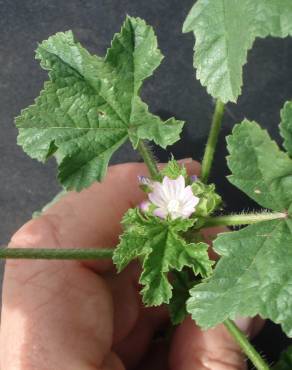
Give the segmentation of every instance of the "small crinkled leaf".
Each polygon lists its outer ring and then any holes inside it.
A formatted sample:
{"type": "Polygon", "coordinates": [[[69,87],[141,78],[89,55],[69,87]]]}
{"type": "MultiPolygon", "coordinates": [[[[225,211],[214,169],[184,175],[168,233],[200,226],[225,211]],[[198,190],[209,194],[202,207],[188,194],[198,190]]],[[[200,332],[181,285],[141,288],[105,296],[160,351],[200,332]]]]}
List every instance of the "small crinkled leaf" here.
{"type": "Polygon", "coordinates": [[[144,79],[150,76],[160,63],[162,58],[153,29],[140,19],[127,17],[120,32],[114,36],[111,47],[104,58],[92,55],[78,43],[74,39],[72,32],[58,33],[39,45],[36,54],[43,68],[49,71],[50,80],[45,83],[44,88],[33,105],[24,110],[16,120],[16,124],[19,129],[18,144],[22,146],[25,152],[33,158],[44,161],[54,154],[59,164],[59,178],[64,188],[80,190],[96,180],[100,181],[105,175],[109,160],[115,151],[129,138],[136,148],[139,139],[149,139],[164,148],[178,140],[184,122],[172,118],[164,122],[158,117],[150,113],[146,104],[142,102],[138,94],[144,79]]]}
{"type": "Polygon", "coordinates": [[[208,253],[208,245],[204,243],[188,243],[170,229],[155,230],[149,235],[152,239],[149,247],[153,250],[144,258],[143,271],[140,278],[140,283],[145,286],[142,290],[143,298],[143,302],[148,306],[157,306],[163,303],[169,303],[172,296],[172,287],[168,279],[167,273],[173,270],[180,271],[186,266],[191,268],[196,275],[200,274],[203,278],[209,276],[212,270],[212,261],[209,260],[208,253]]]}
{"type": "Polygon", "coordinates": [[[183,238],[181,234],[186,231],[194,224],[195,220],[189,219],[163,220],[153,216],[146,217],[141,214],[139,210],[130,210],[123,219],[124,233],[121,237],[121,241],[114,253],[114,262],[117,266],[118,270],[122,270],[130,261],[138,257],[142,258],[143,264],[143,268],[140,279],[140,283],[144,286],[141,292],[143,296],[144,303],[148,306],[157,306],[163,303],[169,303],[172,296],[172,287],[167,274],[173,270],[180,271],[185,267],[190,267],[196,275],[200,275],[203,277],[209,276],[212,270],[213,261],[209,260],[208,251],[208,245],[204,243],[187,243],[183,238]]]}
{"type": "Polygon", "coordinates": [[[193,32],[196,37],[194,59],[194,66],[197,70],[197,77],[213,97],[221,99],[225,103],[229,101],[235,102],[241,93],[242,79],[242,68],[247,59],[247,53],[257,37],[265,37],[269,35],[282,38],[292,34],[292,2],[288,0],[218,0],[214,1],[204,0],[198,0],[189,13],[184,23],[183,32],[193,32]]]}
{"type": "Polygon", "coordinates": [[[121,222],[124,228],[124,232],[120,237],[120,242],[117,247],[114,251],[113,257],[113,261],[117,268],[118,272],[120,272],[134,259],[140,256],[149,252],[145,246],[147,241],[145,229],[143,220],[138,209],[129,209],[124,216],[121,222]]]}
{"type": "Polygon", "coordinates": [[[172,297],[169,303],[168,307],[171,321],[173,325],[178,325],[183,322],[186,317],[188,313],[186,309],[186,303],[190,295],[189,290],[193,287],[195,283],[190,280],[189,271],[184,271],[173,273],[172,280],[172,287],[173,285],[172,297]]]}
{"type": "Polygon", "coordinates": [[[292,102],[286,102],[281,112],[280,133],[284,140],[283,145],[291,157],[292,155],[292,102]]]}
{"type": "Polygon", "coordinates": [[[171,179],[177,179],[181,174],[186,180],[188,177],[187,172],[185,166],[178,163],[176,160],[172,159],[171,159],[163,169],[162,167],[161,174],[162,176],[166,176],[171,179]]]}
{"type": "Polygon", "coordinates": [[[239,231],[221,234],[214,242],[214,249],[221,257],[212,275],[206,282],[196,285],[191,291],[191,297],[188,301],[187,306],[188,311],[199,325],[204,328],[214,327],[228,318],[233,319],[239,316],[253,317],[259,315],[281,325],[284,331],[288,336],[292,336],[292,276],[291,272],[292,260],[292,219],[263,222],[251,225],[239,231]]]}
{"type": "Polygon", "coordinates": [[[272,367],[272,370],[291,370],[292,368],[292,346],[289,346],[286,350],[281,353],[279,361],[272,367]]]}
{"type": "Polygon", "coordinates": [[[266,131],[261,128],[257,123],[244,120],[242,123],[235,126],[231,135],[227,139],[229,155],[227,159],[228,165],[232,173],[228,178],[230,182],[248,195],[263,207],[278,211],[288,210],[292,200],[292,161],[287,154],[281,151],[275,142],[271,139],[266,131]]]}

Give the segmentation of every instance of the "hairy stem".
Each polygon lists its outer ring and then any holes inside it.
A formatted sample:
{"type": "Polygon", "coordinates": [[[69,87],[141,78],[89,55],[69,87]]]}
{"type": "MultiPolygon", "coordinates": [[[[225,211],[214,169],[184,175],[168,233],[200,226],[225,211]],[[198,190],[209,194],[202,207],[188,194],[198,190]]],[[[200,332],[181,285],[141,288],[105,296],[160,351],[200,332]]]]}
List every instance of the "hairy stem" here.
{"type": "Polygon", "coordinates": [[[95,248],[79,249],[64,249],[66,248],[58,249],[30,248],[8,248],[4,246],[0,248],[0,259],[36,259],[59,260],[80,260],[103,259],[112,258],[113,253],[114,249],[99,249],[95,248]]]}
{"type": "Polygon", "coordinates": [[[143,140],[139,140],[139,142],[137,148],[144,161],[148,168],[151,178],[155,180],[159,180],[161,176],[158,168],[155,159],[151,150],[143,140]]]}
{"type": "Polygon", "coordinates": [[[282,219],[287,218],[287,214],[279,212],[263,212],[261,213],[251,213],[241,214],[227,215],[211,217],[207,218],[205,225],[206,227],[215,226],[231,226],[244,225],[253,224],[258,222],[271,220],[278,219],[282,219]]]}
{"type": "Polygon", "coordinates": [[[202,162],[201,176],[200,177],[202,182],[206,183],[208,181],[216,147],[223,117],[224,113],[224,109],[225,105],[218,99],[216,102],[215,110],[213,116],[210,130],[205,150],[202,162]]]}
{"type": "Polygon", "coordinates": [[[270,369],[268,365],[256,350],[251,344],[244,333],[236,326],[234,322],[228,319],[224,323],[225,327],[227,328],[229,332],[235,340],[238,343],[242,350],[245,354],[250,360],[257,370],[268,370],[270,369]]]}

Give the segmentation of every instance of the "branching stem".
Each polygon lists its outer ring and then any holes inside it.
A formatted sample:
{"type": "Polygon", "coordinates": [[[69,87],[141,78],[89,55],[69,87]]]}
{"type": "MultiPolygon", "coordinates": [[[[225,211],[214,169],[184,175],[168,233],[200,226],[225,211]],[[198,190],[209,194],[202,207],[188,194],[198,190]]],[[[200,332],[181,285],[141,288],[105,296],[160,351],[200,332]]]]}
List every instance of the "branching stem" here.
{"type": "Polygon", "coordinates": [[[251,344],[245,334],[236,326],[234,322],[228,319],[224,323],[225,327],[227,328],[229,332],[235,340],[238,343],[242,350],[245,354],[250,360],[257,370],[268,370],[270,369],[268,365],[256,350],[251,344]]]}
{"type": "Polygon", "coordinates": [[[107,259],[112,258],[113,253],[114,249],[101,249],[95,248],[77,249],[68,249],[64,248],[60,249],[56,249],[32,248],[12,248],[2,247],[0,250],[0,259],[36,259],[59,260],[86,260],[103,259],[107,259]]]}
{"type": "Polygon", "coordinates": [[[206,220],[205,227],[218,226],[234,226],[247,225],[257,223],[263,221],[273,220],[278,219],[283,219],[287,218],[287,214],[279,212],[264,212],[260,213],[251,213],[241,214],[227,215],[211,217],[206,220]]]}
{"type": "Polygon", "coordinates": [[[139,142],[137,148],[145,163],[146,164],[150,174],[151,178],[155,180],[159,180],[160,179],[160,175],[158,167],[154,157],[151,151],[151,150],[143,140],[139,140],[139,142]]]}
{"type": "Polygon", "coordinates": [[[225,105],[218,99],[216,102],[215,110],[213,116],[210,130],[205,150],[202,162],[201,176],[200,178],[202,182],[207,183],[208,181],[212,164],[216,147],[224,113],[224,109],[225,105]]]}

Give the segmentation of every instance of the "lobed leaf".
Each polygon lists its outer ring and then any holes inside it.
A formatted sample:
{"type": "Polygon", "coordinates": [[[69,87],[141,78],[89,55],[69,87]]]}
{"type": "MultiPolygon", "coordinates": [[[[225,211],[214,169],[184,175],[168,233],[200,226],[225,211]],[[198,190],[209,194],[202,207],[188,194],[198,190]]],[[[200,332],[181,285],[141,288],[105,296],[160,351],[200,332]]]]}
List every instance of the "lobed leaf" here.
{"type": "Polygon", "coordinates": [[[123,269],[130,261],[138,257],[142,258],[143,264],[143,270],[140,278],[140,282],[143,286],[142,293],[145,305],[150,306],[157,306],[163,303],[169,303],[172,296],[172,286],[168,278],[168,273],[173,270],[180,271],[185,267],[190,267],[196,275],[200,275],[204,277],[209,276],[212,270],[212,266],[213,262],[209,260],[208,251],[208,245],[204,243],[187,243],[180,234],[186,231],[193,225],[194,221],[190,219],[162,220],[156,217],[143,217],[138,210],[129,210],[123,221],[125,232],[120,238],[120,243],[115,251],[113,260],[119,270],[123,269]]]}
{"type": "Polygon", "coordinates": [[[292,280],[291,276],[292,254],[292,224],[291,213],[292,191],[292,161],[287,154],[281,151],[277,145],[259,125],[254,122],[245,120],[240,124],[236,125],[227,140],[230,155],[227,159],[228,165],[233,174],[229,176],[229,181],[240,189],[262,206],[288,214],[285,218],[262,222],[246,227],[239,231],[221,234],[213,243],[214,249],[221,257],[215,268],[212,276],[206,281],[194,287],[191,291],[191,297],[188,301],[187,308],[199,325],[205,328],[212,327],[222,322],[228,318],[233,319],[239,316],[252,316],[259,315],[280,324],[288,336],[292,336],[292,280]]]}
{"type": "Polygon", "coordinates": [[[236,125],[233,130],[232,135],[227,138],[228,150],[230,154],[227,159],[228,165],[232,173],[228,178],[230,182],[241,190],[263,207],[278,211],[288,210],[292,200],[292,161],[287,154],[281,151],[275,142],[271,139],[266,131],[260,128],[257,123],[245,120],[240,124],[236,125]]]}
{"type": "Polygon", "coordinates": [[[265,37],[269,35],[283,38],[292,34],[292,2],[288,0],[256,0],[217,0],[213,1],[205,0],[198,0],[190,11],[183,25],[183,32],[193,32],[196,39],[194,51],[194,66],[197,70],[197,77],[213,97],[218,98],[225,103],[229,101],[235,102],[241,93],[242,79],[242,68],[247,59],[247,53],[257,37],[265,37]]]}
{"type": "Polygon", "coordinates": [[[127,17],[120,32],[114,36],[111,47],[104,58],[92,55],[75,40],[71,31],[58,33],[42,43],[37,49],[36,56],[40,61],[43,68],[49,71],[50,80],[45,83],[44,89],[33,105],[22,111],[21,116],[16,119],[16,124],[19,129],[18,144],[22,146],[25,152],[33,158],[44,161],[54,154],[59,165],[59,179],[65,188],[80,190],[96,180],[100,181],[105,174],[111,156],[126,140],[130,139],[135,149],[140,139],[152,140],[164,148],[178,140],[184,122],[172,118],[164,122],[158,117],[150,113],[147,106],[140,98],[138,94],[144,79],[150,76],[160,63],[162,58],[153,29],[140,19],[127,17]]]}
{"type": "Polygon", "coordinates": [[[285,220],[274,220],[251,225],[239,231],[221,234],[214,243],[214,250],[222,256],[217,265],[211,278],[206,282],[195,286],[191,291],[191,297],[187,303],[188,312],[192,314],[193,319],[203,328],[210,328],[222,322],[228,318],[234,319],[238,316],[254,316],[258,314],[264,318],[268,318],[275,322],[280,324],[287,335],[292,337],[292,318],[291,314],[292,306],[292,277],[291,273],[292,259],[292,219],[285,220]]]}

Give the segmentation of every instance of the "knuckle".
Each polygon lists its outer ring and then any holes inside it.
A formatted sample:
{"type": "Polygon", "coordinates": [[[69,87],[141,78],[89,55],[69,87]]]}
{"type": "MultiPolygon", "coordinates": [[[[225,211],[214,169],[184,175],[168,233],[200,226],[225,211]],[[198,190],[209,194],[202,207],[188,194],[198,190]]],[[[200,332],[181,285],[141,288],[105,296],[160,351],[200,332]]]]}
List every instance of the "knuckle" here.
{"type": "Polygon", "coordinates": [[[245,359],[241,351],[234,348],[234,347],[230,348],[226,347],[227,348],[218,348],[218,352],[213,352],[203,349],[197,351],[197,358],[200,365],[197,369],[204,370],[242,370],[246,369],[245,359]]]}

